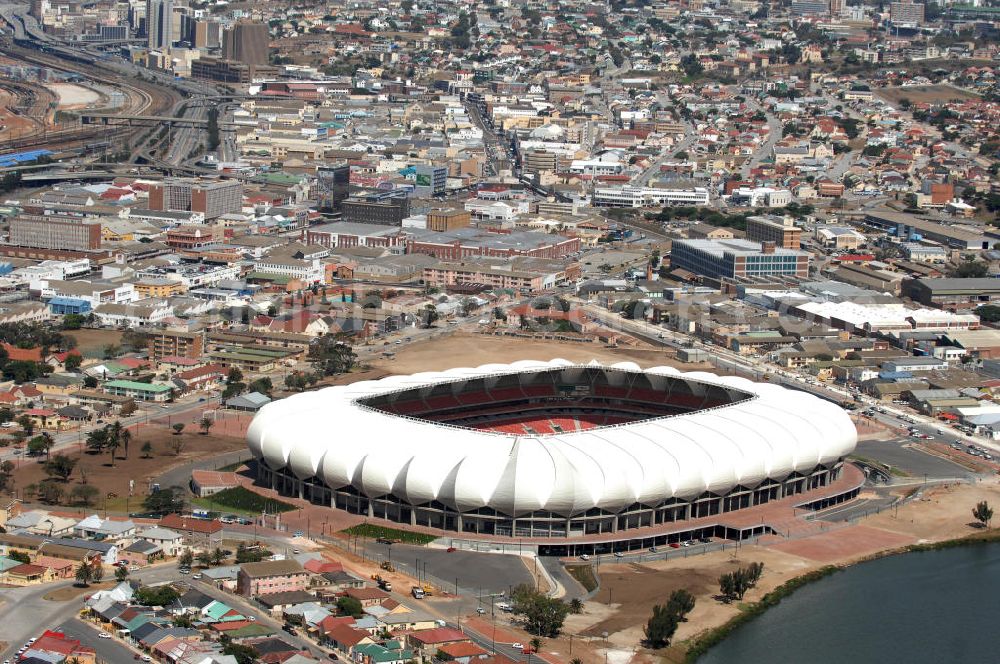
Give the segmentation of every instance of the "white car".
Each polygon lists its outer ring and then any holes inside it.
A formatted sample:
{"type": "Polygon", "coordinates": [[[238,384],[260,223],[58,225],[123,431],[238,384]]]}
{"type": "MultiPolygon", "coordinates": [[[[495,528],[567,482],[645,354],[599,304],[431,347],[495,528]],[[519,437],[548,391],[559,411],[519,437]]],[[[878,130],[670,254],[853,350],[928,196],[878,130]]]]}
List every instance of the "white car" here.
{"type": "Polygon", "coordinates": [[[580,560],[582,560],[586,561],[590,559],[590,556],[587,554],[584,554],[580,555],[580,560]]]}
{"type": "Polygon", "coordinates": [[[112,635],[106,632],[102,632],[99,634],[99,638],[104,639],[111,639],[112,635]]]}
{"type": "Polygon", "coordinates": [[[515,642],[511,644],[512,648],[520,650],[523,650],[524,646],[521,642],[515,642]]]}
{"type": "Polygon", "coordinates": [[[197,580],[202,578],[202,574],[198,573],[193,575],[192,574],[192,579],[197,580]]]}

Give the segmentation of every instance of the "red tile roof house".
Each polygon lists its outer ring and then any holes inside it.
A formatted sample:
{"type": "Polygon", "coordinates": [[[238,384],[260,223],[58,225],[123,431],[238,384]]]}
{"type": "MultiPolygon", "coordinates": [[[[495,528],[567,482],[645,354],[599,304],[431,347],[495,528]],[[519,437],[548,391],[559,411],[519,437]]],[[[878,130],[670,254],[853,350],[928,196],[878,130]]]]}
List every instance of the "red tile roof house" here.
{"type": "Polygon", "coordinates": [[[335,624],[323,634],[323,641],[330,647],[345,653],[351,654],[354,647],[364,644],[370,644],[375,642],[369,633],[365,631],[356,629],[345,624],[335,624]]]}
{"type": "Polygon", "coordinates": [[[192,492],[199,497],[209,496],[226,489],[236,487],[239,483],[236,473],[202,470],[193,470],[190,485],[192,492]]]}
{"type": "Polygon", "coordinates": [[[277,560],[242,564],[237,577],[237,593],[245,597],[254,597],[261,594],[265,594],[301,590],[306,590],[311,574],[307,571],[295,560],[277,560]]]}
{"type": "Polygon", "coordinates": [[[47,630],[23,655],[25,659],[35,657],[35,661],[55,659],[51,657],[41,657],[46,654],[54,655],[68,661],[75,658],[82,664],[93,664],[96,659],[96,653],[94,649],[82,645],[80,640],[66,638],[64,633],[47,630]]]}
{"type": "Polygon", "coordinates": [[[472,660],[476,660],[484,658],[489,655],[488,651],[473,643],[467,642],[447,643],[439,648],[436,654],[442,654],[446,656],[443,659],[455,661],[461,664],[468,664],[472,660]]]}
{"type": "Polygon", "coordinates": [[[204,538],[210,541],[214,541],[220,538],[223,525],[217,520],[197,519],[176,514],[169,514],[160,519],[158,526],[180,532],[190,537],[204,538]]]}

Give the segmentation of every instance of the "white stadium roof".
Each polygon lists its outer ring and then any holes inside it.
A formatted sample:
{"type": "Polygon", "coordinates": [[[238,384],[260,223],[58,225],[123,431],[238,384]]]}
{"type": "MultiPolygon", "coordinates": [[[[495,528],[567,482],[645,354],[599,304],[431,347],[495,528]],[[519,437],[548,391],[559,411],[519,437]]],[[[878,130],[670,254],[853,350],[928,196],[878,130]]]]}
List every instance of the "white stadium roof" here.
{"type": "Polygon", "coordinates": [[[607,368],[661,375],[731,387],[755,396],[742,402],[699,411],[589,430],[543,435],[513,435],[453,426],[381,412],[356,401],[395,391],[476,377],[581,367],[568,361],[556,359],[394,376],[298,394],[262,407],[247,433],[249,449],[276,471],[285,467],[301,479],[316,476],[334,490],[351,485],[371,499],[390,494],[414,506],[437,501],[461,512],[488,506],[513,517],[543,509],[568,517],[596,507],[615,512],[636,503],[653,506],[673,496],[687,501],[707,492],[722,494],[738,485],[753,487],[766,478],[782,480],[794,471],[808,473],[821,464],[830,464],[854,450],[858,434],[844,409],[810,394],[736,377],[697,372],[686,373],[664,366],[643,370],[633,363],[617,363],[607,368]]]}

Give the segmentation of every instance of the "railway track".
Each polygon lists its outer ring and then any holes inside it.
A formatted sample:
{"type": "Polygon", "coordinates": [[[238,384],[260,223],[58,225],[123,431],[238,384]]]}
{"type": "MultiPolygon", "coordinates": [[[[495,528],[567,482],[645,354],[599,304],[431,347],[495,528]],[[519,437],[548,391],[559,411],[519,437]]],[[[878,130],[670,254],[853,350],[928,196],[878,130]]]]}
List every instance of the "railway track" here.
{"type": "MultiPolygon", "coordinates": [[[[121,112],[126,115],[156,115],[173,107],[182,97],[174,91],[154,85],[125,80],[117,73],[95,64],[86,64],[79,62],[68,63],[43,52],[4,43],[0,51],[12,58],[28,63],[83,76],[93,81],[117,88],[126,96],[127,102],[121,112]]],[[[0,143],[0,150],[10,151],[42,146],[64,150],[86,143],[98,137],[111,137],[118,141],[133,143],[141,140],[149,129],[145,128],[126,129],[109,133],[105,130],[78,127],[57,131],[47,131],[47,124],[34,121],[35,130],[16,139],[0,143]]],[[[2,84],[23,90],[28,84],[5,82],[2,84]]],[[[42,114],[25,117],[46,117],[42,114]]]]}

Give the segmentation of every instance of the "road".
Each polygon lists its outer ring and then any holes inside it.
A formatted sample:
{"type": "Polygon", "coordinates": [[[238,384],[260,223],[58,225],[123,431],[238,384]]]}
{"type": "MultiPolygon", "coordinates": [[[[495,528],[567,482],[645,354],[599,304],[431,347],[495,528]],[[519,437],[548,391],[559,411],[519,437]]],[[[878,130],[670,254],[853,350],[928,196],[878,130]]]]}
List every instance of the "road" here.
{"type": "Polygon", "coordinates": [[[745,162],[740,171],[741,178],[745,180],[749,179],[751,171],[755,168],[766,158],[771,157],[773,148],[776,142],[781,138],[782,124],[776,117],[755,101],[748,100],[747,104],[751,108],[764,114],[769,130],[768,136],[764,143],[757,148],[749,160],[745,162]]]}
{"type": "MultiPolygon", "coordinates": [[[[167,404],[166,408],[150,407],[142,407],[133,415],[119,420],[123,426],[130,426],[147,423],[153,419],[170,418],[179,421],[185,421],[189,418],[189,414],[194,411],[201,411],[207,408],[210,402],[199,402],[196,398],[190,397],[185,400],[167,404]]],[[[80,445],[84,443],[89,432],[105,425],[89,424],[80,429],[53,434],[55,444],[49,452],[54,453],[65,450],[74,445],[80,445]]],[[[0,461],[7,460],[18,461],[22,456],[12,449],[0,452],[0,461]]]]}

